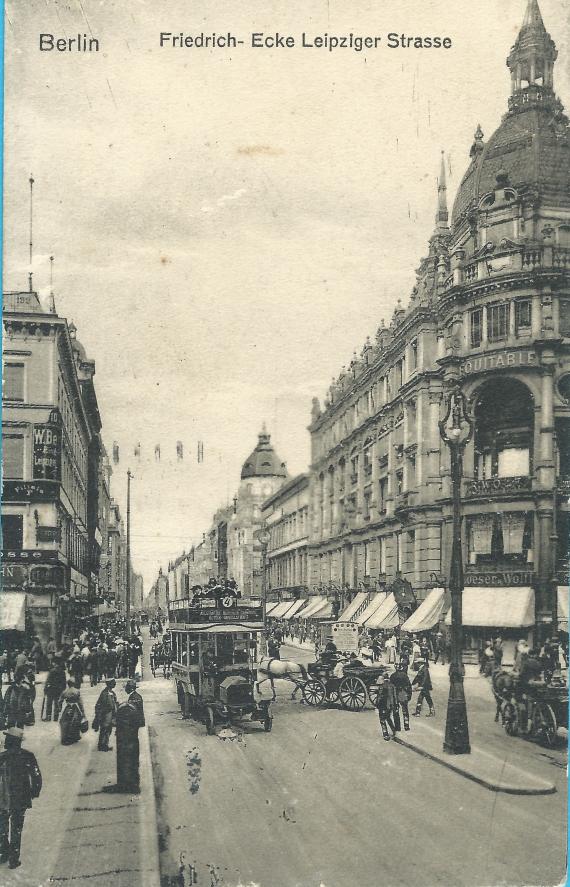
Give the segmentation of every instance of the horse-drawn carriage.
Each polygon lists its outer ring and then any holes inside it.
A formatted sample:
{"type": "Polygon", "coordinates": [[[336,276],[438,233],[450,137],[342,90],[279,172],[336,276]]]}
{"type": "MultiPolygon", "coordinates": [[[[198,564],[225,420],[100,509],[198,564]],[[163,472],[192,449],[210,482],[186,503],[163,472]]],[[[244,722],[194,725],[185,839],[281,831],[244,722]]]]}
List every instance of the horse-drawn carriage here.
{"type": "Polygon", "coordinates": [[[153,644],[149,655],[151,672],[155,678],[157,670],[161,668],[163,673],[164,678],[170,678],[171,674],[171,653],[170,646],[167,638],[164,641],[153,644]]]}
{"type": "Polygon", "coordinates": [[[345,709],[351,711],[361,711],[368,701],[375,707],[379,690],[378,678],[385,674],[386,668],[382,665],[365,666],[361,665],[353,665],[348,662],[344,665],[342,677],[334,675],[335,664],[317,662],[308,665],[308,671],[310,678],[302,687],[303,698],[306,703],[317,706],[327,703],[339,703],[345,709]]]}
{"type": "Polygon", "coordinates": [[[218,604],[217,600],[200,599],[173,601],[169,609],[172,656],[172,671],[183,716],[203,721],[209,735],[216,733],[216,724],[230,725],[234,721],[249,717],[251,721],[261,722],[266,732],[271,730],[270,700],[262,700],[254,693],[258,640],[264,627],[261,601],[239,599],[234,596],[227,596],[218,604]]]}
{"type": "Polygon", "coordinates": [[[514,674],[504,671],[498,671],[493,674],[493,691],[497,705],[495,721],[499,721],[499,716],[507,734],[511,736],[519,735],[538,740],[543,745],[552,747],[556,741],[558,728],[568,728],[568,687],[563,681],[553,680],[548,683],[540,681],[526,683],[523,690],[514,674]]]}

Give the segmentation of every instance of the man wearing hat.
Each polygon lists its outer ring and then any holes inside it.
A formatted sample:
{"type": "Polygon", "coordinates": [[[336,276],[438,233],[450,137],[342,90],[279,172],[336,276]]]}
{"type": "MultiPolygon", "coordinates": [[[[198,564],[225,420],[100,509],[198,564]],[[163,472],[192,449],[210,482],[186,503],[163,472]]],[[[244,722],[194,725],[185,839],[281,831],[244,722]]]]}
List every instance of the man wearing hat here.
{"type": "Polygon", "coordinates": [[[5,740],[4,750],[0,754],[0,863],[8,862],[11,869],[17,868],[20,864],[20,848],[26,810],[32,807],[32,799],[39,797],[42,786],[41,773],[33,753],[21,748],[24,732],[20,727],[11,727],[4,732],[5,740]]]}
{"type": "Polygon", "coordinates": [[[128,702],[136,708],[139,714],[139,727],[145,727],[144,707],[143,698],[137,691],[137,685],[135,681],[130,680],[125,685],[125,691],[128,696],[128,702]]]}
{"type": "Polygon", "coordinates": [[[106,686],[102,691],[95,705],[95,717],[92,724],[93,729],[99,731],[98,746],[98,751],[111,751],[109,744],[109,740],[115,720],[117,708],[117,700],[114,690],[116,683],[112,677],[105,681],[106,686]]]}

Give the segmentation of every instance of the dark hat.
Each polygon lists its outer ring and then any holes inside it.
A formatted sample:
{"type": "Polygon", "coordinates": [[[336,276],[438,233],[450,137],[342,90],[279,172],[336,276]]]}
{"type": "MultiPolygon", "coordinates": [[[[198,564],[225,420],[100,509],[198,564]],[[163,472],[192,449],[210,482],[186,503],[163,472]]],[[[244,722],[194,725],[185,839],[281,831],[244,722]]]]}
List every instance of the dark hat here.
{"type": "Polygon", "coordinates": [[[107,678],[105,682],[107,686],[114,687],[116,686],[116,682],[114,678],[107,678]]]}
{"type": "Polygon", "coordinates": [[[137,685],[134,681],[128,680],[124,688],[127,693],[133,692],[137,689],[137,685]]]}

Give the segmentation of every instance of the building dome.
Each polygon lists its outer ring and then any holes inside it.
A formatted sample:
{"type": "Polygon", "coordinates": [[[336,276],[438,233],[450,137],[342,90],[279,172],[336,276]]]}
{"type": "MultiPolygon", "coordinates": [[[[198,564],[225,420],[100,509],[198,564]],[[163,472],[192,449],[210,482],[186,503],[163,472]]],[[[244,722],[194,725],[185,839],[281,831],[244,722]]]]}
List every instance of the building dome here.
{"type": "Polygon", "coordinates": [[[241,475],[242,480],[255,477],[287,477],[287,473],[285,463],[280,460],[270,442],[270,435],[266,432],[265,425],[258,437],[258,443],[254,450],[243,464],[241,475]]]}
{"type": "Polygon", "coordinates": [[[554,43],[544,26],[537,0],[530,0],[521,30],[508,58],[507,65],[511,71],[512,89],[508,111],[499,127],[487,142],[483,142],[483,134],[478,126],[471,152],[471,161],[458,190],[452,213],[452,229],[461,223],[470,210],[476,208],[482,197],[496,189],[498,180],[510,187],[522,197],[527,193],[550,206],[570,207],[570,129],[563,108],[553,90],[553,68],[557,55],[554,43]]]}

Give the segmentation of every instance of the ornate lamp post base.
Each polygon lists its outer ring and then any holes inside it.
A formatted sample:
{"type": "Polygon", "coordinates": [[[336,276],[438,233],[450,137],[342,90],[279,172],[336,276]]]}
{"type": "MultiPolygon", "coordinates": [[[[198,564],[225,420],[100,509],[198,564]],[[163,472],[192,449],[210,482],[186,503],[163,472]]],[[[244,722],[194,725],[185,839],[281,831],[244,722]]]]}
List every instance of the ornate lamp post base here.
{"type": "Polygon", "coordinates": [[[450,683],[444,744],[444,751],[449,754],[469,754],[471,750],[470,745],[467,712],[464,690],[464,666],[451,663],[449,671],[450,683]]]}

